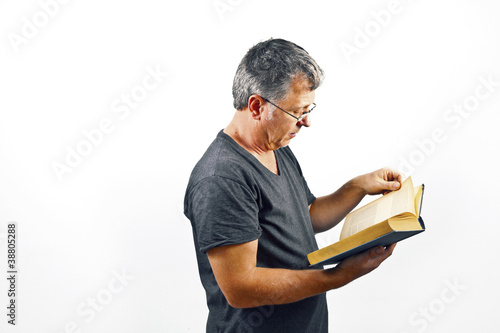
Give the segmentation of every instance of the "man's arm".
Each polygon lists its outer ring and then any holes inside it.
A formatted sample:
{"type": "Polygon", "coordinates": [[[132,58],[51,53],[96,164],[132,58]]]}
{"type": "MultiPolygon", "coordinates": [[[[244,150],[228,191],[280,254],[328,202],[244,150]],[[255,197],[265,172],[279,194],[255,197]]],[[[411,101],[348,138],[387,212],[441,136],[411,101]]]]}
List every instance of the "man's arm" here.
{"type": "Polygon", "coordinates": [[[338,224],[350,211],[356,207],[366,194],[380,194],[399,189],[401,185],[403,178],[402,174],[395,170],[388,168],[382,168],[382,169],[363,175],[357,177],[349,181],[335,192],[329,195],[317,198],[309,207],[313,228],[316,233],[322,232],[328,230],[338,224]]]}
{"type": "Polygon", "coordinates": [[[392,254],[395,244],[387,248],[377,247],[357,255],[347,258],[335,267],[327,270],[312,269],[308,270],[296,270],[256,267],[258,240],[249,242],[235,245],[223,246],[211,249],[207,253],[211,266],[218,284],[230,305],[237,308],[241,308],[290,303],[340,287],[373,270],[392,254]]]}

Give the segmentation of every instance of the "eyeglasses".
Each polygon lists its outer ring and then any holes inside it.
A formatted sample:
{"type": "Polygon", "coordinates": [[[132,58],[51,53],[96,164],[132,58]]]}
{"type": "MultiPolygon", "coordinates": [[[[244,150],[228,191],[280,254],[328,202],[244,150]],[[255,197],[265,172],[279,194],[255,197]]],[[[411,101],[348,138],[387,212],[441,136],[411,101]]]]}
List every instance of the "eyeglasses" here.
{"type": "Polygon", "coordinates": [[[294,118],[298,121],[298,122],[302,120],[308,115],[309,115],[316,106],[315,102],[311,104],[308,111],[303,112],[303,113],[301,116],[297,117],[290,113],[284,110],[278,106],[267,99],[263,97],[263,99],[271,104],[282,111],[294,118]]]}

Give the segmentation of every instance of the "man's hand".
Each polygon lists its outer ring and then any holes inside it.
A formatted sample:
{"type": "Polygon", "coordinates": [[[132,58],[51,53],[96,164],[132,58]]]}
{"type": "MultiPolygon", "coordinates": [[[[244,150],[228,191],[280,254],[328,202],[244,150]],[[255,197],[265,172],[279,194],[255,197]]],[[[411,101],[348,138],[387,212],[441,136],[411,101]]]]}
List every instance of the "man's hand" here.
{"type": "Polygon", "coordinates": [[[395,190],[399,189],[403,180],[403,174],[393,169],[387,168],[383,168],[364,175],[359,176],[354,179],[356,186],[360,188],[365,194],[373,195],[378,194],[385,194],[395,190]]]}
{"type": "Polygon", "coordinates": [[[396,245],[396,243],[385,248],[381,246],[378,246],[356,255],[354,255],[345,259],[335,267],[331,269],[344,276],[348,282],[352,281],[360,277],[369,273],[375,269],[385,260],[391,255],[396,245]]]}
{"type": "Polygon", "coordinates": [[[363,175],[356,177],[345,184],[335,192],[329,195],[317,198],[309,207],[313,228],[316,233],[328,230],[338,224],[350,211],[356,207],[366,194],[374,195],[375,194],[385,194],[391,191],[399,189],[403,180],[403,175],[398,171],[388,168],[382,168],[382,169],[363,175]]]}

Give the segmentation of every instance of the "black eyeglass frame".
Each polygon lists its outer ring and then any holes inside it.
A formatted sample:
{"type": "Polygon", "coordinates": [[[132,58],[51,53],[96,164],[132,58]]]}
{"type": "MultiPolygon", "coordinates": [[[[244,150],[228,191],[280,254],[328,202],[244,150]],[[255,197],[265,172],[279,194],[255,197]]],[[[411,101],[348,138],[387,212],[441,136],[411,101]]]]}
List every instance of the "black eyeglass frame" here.
{"type": "Polygon", "coordinates": [[[309,111],[305,111],[301,116],[297,117],[292,114],[291,113],[286,111],[270,101],[266,98],[262,97],[263,99],[271,104],[282,111],[294,118],[298,121],[298,122],[302,120],[312,112],[316,106],[317,105],[314,103],[310,104],[312,105],[312,107],[309,111]]]}

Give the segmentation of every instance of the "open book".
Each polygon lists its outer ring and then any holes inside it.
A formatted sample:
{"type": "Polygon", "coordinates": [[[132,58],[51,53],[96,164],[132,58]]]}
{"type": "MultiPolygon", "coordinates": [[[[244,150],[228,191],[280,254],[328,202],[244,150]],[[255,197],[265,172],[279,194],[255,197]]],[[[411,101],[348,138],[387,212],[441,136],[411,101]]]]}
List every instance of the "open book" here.
{"type": "Polygon", "coordinates": [[[391,192],[352,212],[347,215],[342,229],[339,241],[316,251],[308,254],[308,259],[311,266],[318,264],[335,264],[348,257],[366,250],[375,246],[387,246],[419,233],[425,230],[425,226],[420,214],[423,195],[424,185],[414,187],[410,177],[404,181],[399,190],[391,192]]]}

